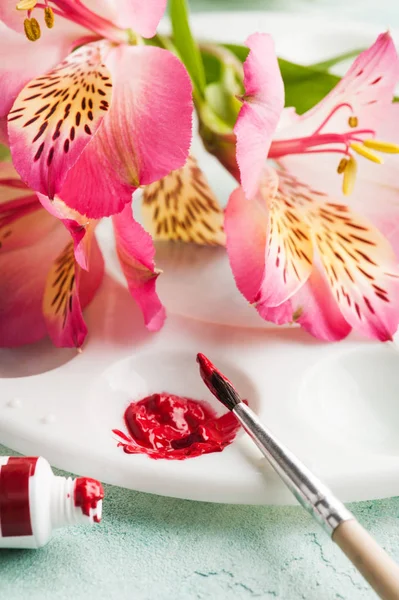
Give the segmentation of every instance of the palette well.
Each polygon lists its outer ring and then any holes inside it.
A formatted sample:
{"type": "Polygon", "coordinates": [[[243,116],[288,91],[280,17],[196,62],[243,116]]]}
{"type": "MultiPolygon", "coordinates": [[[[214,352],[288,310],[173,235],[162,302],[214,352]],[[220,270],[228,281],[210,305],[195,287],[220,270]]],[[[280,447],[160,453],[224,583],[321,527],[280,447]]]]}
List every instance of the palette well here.
{"type": "MultiPolygon", "coordinates": [[[[159,292],[170,314],[163,330],[156,335],[145,331],[141,315],[127,292],[116,259],[109,223],[105,222],[98,228],[109,272],[97,297],[84,314],[90,334],[81,355],[72,350],[56,350],[46,340],[33,346],[14,350],[0,350],[0,442],[24,454],[45,456],[54,466],[132,489],[190,499],[236,503],[292,503],[291,496],[246,435],[239,431],[233,442],[222,451],[183,460],[154,460],[143,454],[126,454],[113,430],[126,430],[123,415],[130,402],[161,392],[207,401],[218,414],[225,412],[202,383],[195,360],[197,352],[203,352],[226,374],[266,425],[344,501],[399,495],[399,447],[398,428],[399,352],[395,344],[381,344],[352,337],[338,344],[323,344],[296,327],[277,328],[263,322],[236,290],[224,249],[164,244],[157,247],[157,264],[165,271],[159,279],[159,292]]],[[[226,15],[201,15],[192,20],[197,36],[239,41],[257,29],[274,33],[280,56],[304,62],[319,61],[337,52],[368,45],[379,30],[350,29],[347,25],[324,24],[323,37],[315,33],[320,30],[304,18],[276,14],[238,13],[226,15]],[[295,20],[295,45],[290,23],[295,20]]],[[[205,155],[196,139],[195,152],[218,196],[224,201],[235,184],[212,157],[205,155]]]]}

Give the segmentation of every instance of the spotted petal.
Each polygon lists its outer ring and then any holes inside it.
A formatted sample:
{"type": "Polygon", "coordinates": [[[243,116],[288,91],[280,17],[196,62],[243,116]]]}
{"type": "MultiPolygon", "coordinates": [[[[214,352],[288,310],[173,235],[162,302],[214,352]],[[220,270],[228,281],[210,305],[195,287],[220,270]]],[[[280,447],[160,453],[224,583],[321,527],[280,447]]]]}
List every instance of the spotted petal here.
{"type": "Polygon", "coordinates": [[[399,274],[398,261],[390,245],[383,235],[367,221],[350,210],[346,205],[327,203],[311,212],[312,226],[318,250],[332,289],[342,313],[348,323],[368,336],[377,338],[383,341],[391,339],[397,328],[399,321],[399,274]]]}
{"type": "Polygon", "coordinates": [[[255,302],[264,276],[267,223],[268,216],[265,204],[256,197],[252,200],[247,200],[242,188],[237,188],[230,196],[227,206],[225,216],[226,245],[230,264],[236,284],[239,290],[250,303],[255,302]]]}
{"type": "Polygon", "coordinates": [[[146,228],[151,234],[154,240],[175,240],[206,245],[225,245],[225,235],[223,229],[223,212],[204,175],[200,169],[194,157],[189,157],[186,164],[182,169],[174,171],[161,180],[146,187],[143,192],[142,213],[146,228]]]}
{"type": "Polygon", "coordinates": [[[48,332],[54,344],[59,347],[81,347],[87,334],[87,328],[83,319],[82,310],[92,299],[102,281],[104,270],[103,258],[94,235],[91,242],[89,270],[86,274],[75,261],[73,242],[68,242],[56,260],[49,272],[47,278],[43,300],[43,312],[48,332]]]}
{"type": "Polygon", "coordinates": [[[165,319],[165,310],[156,293],[156,281],[160,272],[155,269],[154,259],[155,251],[151,237],[133,217],[131,206],[127,205],[122,212],[113,217],[113,223],[115,231],[117,254],[131,294],[143,312],[145,324],[150,331],[158,331],[162,326],[165,319]]]}
{"type": "Polygon", "coordinates": [[[8,116],[8,129],[13,161],[23,180],[33,189],[51,198],[60,190],[70,168],[75,164],[83,150],[92,139],[109,107],[112,86],[110,73],[103,63],[102,53],[105,48],[100,44],[94,43],[85,46],[69,55],[66,59],[50,72],[31,81],[19,94],[8,116]]]}
{"type": "Polygon", "coordinates": [[[166,50],[148,46],[121,46],[111,51],[107,59],[107,65],[112,73],[114,86],[112,106],[100,129],[75,166],[69,173],[62,191],[61,197],[68,205],[91,218],[113,215],[121,211],[131,200],[133,191],[141,185],[147,185],[166,176],[169,172],[183,166],[187,158],[191,140],[192,112],[191,85],[186,71],[180,61],[166,50]]]}
{"type": "Polygon", "coordinates": [[[380,35],[372,46],[360,54],[354,62],[347,73],[330,93],[317,105],[298,119],[291,127],[279,129],[276,133],[276,139],[298,137],[312,134],[325,120],[334,111],[333,115],[323,127],[323,132],[341,133],[349,129],[348,120],[352,115],[358,119],[358,128],[376,130],[385,117],[385,109],[391,104],[396,84],[399,79],[399,59],[391,35],[387,32],[380,35]]]}
{"type": "Polygon", "coordinates": [[[269,307],[278,306],[291,297],[304,283],[311,273],[313,260],[313,249],[310,229],[305,219],[306,215],[307,204],[312,201],[308,187],[283,172],[280,172],[278,187],[276,191],[266,181],[261,185],[260,192],[269,210],[269,216],[266,251],[265,273],[257,301],[269,307]]]}

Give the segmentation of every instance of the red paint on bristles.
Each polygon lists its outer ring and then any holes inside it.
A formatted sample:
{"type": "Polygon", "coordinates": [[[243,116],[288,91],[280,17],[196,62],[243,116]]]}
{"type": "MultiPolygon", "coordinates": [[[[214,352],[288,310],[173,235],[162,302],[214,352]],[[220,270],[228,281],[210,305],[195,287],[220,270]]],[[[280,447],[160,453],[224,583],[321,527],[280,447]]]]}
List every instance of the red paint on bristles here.
{"type": "Polygon", "coordinates": [[[200,366],[200,373],[204,382],[213,395],[231,411],[241,400],[233,385],[226,376],[221,373],[206,356],[201,353],[197,353],[197,361],[200,366]]]}

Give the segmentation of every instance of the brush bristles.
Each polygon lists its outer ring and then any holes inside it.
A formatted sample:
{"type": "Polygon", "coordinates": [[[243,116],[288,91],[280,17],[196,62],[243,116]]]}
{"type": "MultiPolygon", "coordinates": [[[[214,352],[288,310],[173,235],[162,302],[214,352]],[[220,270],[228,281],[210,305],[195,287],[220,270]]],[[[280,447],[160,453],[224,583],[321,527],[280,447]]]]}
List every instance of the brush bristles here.
{"type": "Polygon", "coordinates": [[[212,391],[217,398],[224,406],[230,410],[233,410],[235,406],[241,402],[241,398],[240,397],[232,385],[217,372],[214,372],[210,378],[210,382],[212,386],[212,391]]]}

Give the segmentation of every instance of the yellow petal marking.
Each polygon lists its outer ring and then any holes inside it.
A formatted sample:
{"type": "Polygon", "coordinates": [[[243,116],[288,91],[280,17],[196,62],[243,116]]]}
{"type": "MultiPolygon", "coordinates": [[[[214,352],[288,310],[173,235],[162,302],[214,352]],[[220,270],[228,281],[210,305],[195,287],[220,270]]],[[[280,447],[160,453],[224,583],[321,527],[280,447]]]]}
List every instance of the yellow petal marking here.
{"type": "Polygon", "coordinates": [[[52,318],[62,318],[62,327],[65,327],[68,315],[73,309],[73,298],[75,287],[75,262],[73,242],[71,241],[66,246],[54,263],[48,275],[43,301],[43,312],[48,316],[52,318]]]}

